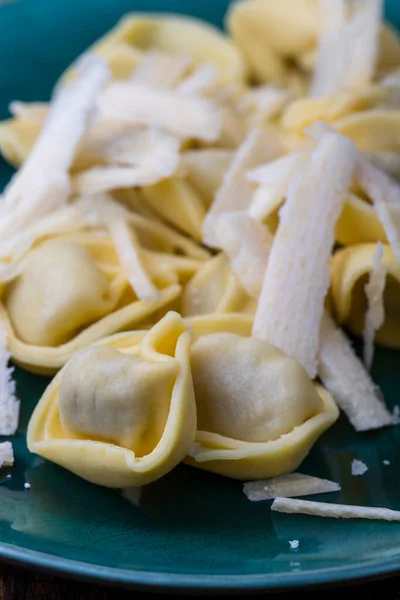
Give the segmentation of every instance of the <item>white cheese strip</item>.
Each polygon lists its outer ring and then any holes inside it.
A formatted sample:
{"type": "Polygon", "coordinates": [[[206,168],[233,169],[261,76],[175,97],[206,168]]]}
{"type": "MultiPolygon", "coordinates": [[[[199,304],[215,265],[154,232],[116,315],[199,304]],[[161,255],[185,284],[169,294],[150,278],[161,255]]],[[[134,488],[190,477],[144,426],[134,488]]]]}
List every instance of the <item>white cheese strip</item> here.
{"type": "Polygon", "coordinates": [[[318,374],[322,382],[331,394],[340,408],[344,411],[354,428],[358,431],[364,431],[394,424],[398,421],[388,410],[378,395],[377,389],[365,368],[352,349],[350,341],[342,330],[337,327],[331,317],[325,312],[321,326],[318,374]]]}
{"type": "Polygon", "coordinates": [[[111,84],[104,92],[99,100],[99,106],[101,117],[126,123],[147,126],[158,126],[181,138],[193,138],[211,142],[216,141],[220,136],[222,125],[222,119],[220,111],[210,100],[188,95],[175,90],[165,89],[158,89],[142,84],[136,84],[132,82],[121,82],[111,84]]]}
{"type": "Polygon", "coordinates": [[[266,480],[248,482],[244,484],[243,489],[246,496],[252,501],[270,500],[279,497],[293,497],[340,491],[341,488],[339,484],[328,480],[299,473],[293,473],[266,480]]]}
{"type": "Polygon", "coordinates": [[[388,175],[364,160],[359,160],[357,168],[357,178],[360,186],[373,202],[378,217],[382,224],[389,242],[398,262],[400,263],[400,185],[388,175]]]}
{"type": "Polygon", "coordinates": [[[109,225],[109,231],[117,253],[120,263],[131,286],[136,295],[140,300],[151,301],[158,301],[160,298],[160,292],[153,283],[141,261],[139,243],[135,237],[134,233],[123,219],[115,219],[109,225]]]}
{"type": "Polygon", "coordinates": [[[14,457],[13,448],[11,442],[7,441],[5,442],[0,443],[0,468],[4,466],[12,466],[14,463],[14,457]]]}
{"type": "Polygon", "coordinates": [[[317,355],[319,344],[319,332],[325,297],[329,288],[331,255],[335,239],[335,226],[342,209],[355,168],[357,152],[351,141],[334,133],[328,133],[322,138],[317,147],[311,154],[304,168],[291,180],[286,201],[280,212],[280,222],[271,250],[253,326],[253,336],[271,342],[303,366],[311,378],[315,378],[317,371],[317,355]]]}
{"type": "Polygon", "coordinates": [[[277,117],[294,94],[289,90],[285,90],[268,85],[252,89],[241,98],[238,103],[238,109],[243,112],[250,126],[262,126],[265,122],[277,117]]]}
{"type": "Polygon", "coordinates": [[[319,0],[321,24],[321,34],[319,42],[316,65],[313,80],[311,84],[310,91],[310,96],[319,96],[330,95],[339,89],[345,62],[346,53],[348,49],[346,45],[345,31],[347,7],[346,0],[319,0]]]}
{"type": "Polygon", "coordinates": [[[271,506],[271,510],[283,513],[294,514],[301,514],[324,517],[337,518],[359,518],[377,520],[396,521],[400,521],[400,511],[396,511],[385,508],[335,504],[310,501],[279,497],[275,499],[271,506]]]}
{"type": "Polygon", "coordinates": [[[260,129],[252,129],[248,134],[245,140],[235,153],[223,180],[222,184],[216,195],[215,199],[203,224],[203,241],[208,245],[218,248],[218,239],[214,231],[215,221],[213,217],[224,212],[247,211],[251,202],[254,191],[254,184],[246,180],[245,174],[249,170],[275,158],[283,152],[281,144],[274,134],[260,129]]]}
{"type": "Polygon", "coordinates": [[[144,54],[139,64],[130,77],[131,82],[149,85],[153,87],[166,88],[171,88],[178,84],[185,76],[192,64],[192,59],[187,55],[176,53],[168,53],[157,50],[153,50],[144,54]]]}
{"type": "Polygon", "coordinates": [[[98,94],[109,76],[109,72],[105,62],[97,57],[87,57],[78,70],[78,77],[70,84],[59,91],[50,108],[49,115],[42,131],[30,155],[4,191],[3,200],[5,207],[0,218],[0,235],[5,236],[12,234],[31,222],[33,218],[38,218],[66,202],[70,189],[68,172],[73,160],[80,140],[88,127],[98,94]]]}
{"type": "Polygon", "coordinates": [[[374,340],[376,331],[383,325],[385,317],[384,300],[384,293],[386,281],[386,269],[382,262],[383,256],[383,246],[379,241],[373,256],[373,267],[370,274],[368,282],[365,287],[365,292],[368,303],[368,307],[365,317],[365,324],[363,333],[364,347],[364,352],[363,354],[365,367],[370,370],[372,365],[374,354],[374,340]]]}
{"type": "Polygon", "coordinates": [[[254,192],[249,210],[249,215],[256,220],[262,220],[278,209],[284,201],[289,185],[291,179],[309,156],[309,152],[305,150],[291,153],[259,167],[255,169],[249,170],[246,174],[246,180],[261,184],[259,188],[254,192]]]}
{"type": "Polygon", "coordinates": [[[7,349],[7,334],[4,325],[0,323],[0,435],[12,435],[16,432],[18,425],[20,407],[20,403],[17,399],[15,394],[16,390],[16,386],[15,382],[12,378],[13,368],[8,366],[9,361],[11,356],[7,349]]]}
{"type": "Polygon", "coordinates": [[[223,213],[216,217],[216,234],[221,248],[227,255],[232,269],[244,288],[251,297],[258,298],[260,293],[270,250],[273,240],[272,235],[265,225],[250,218],[245,211],[223,213]]]}
{"type": "Polygon", "coordinates": [[[204,63],[200,65],[187,77],[177,87],[178,91],[183,94],[190,95],[207,96],[215,92],[218,82],[218,69],[211,63],[204,63]]]}
{"type": "Polygon", "coordinates": [[[383,8],[383,0],[358,0],[349,8],[344,0],[320,0],[322,29],[315,73],[311,88],[311,96],[317,96],[330,95],[353,88],[359,88],[367,85],[372,81],[379,50],[379,40],[383,8]]]}

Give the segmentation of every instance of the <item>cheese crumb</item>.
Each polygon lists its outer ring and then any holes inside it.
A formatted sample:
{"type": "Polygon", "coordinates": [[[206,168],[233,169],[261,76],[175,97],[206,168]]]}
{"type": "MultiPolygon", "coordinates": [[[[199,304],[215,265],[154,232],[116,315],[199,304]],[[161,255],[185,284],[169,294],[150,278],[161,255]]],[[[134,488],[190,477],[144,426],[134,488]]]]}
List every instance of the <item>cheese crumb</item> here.
{"type": "Polygon", "coordinates": [[[291,540],[293,541],[289,541],[290,548],[293,549],[297,549],[299,546],[299,540],[291,540]]]}
{"type": "MultiPolygon", "coordinates": [[[[0,467],[7,466],[12,466],[14,463],[14,457],[12,445],[9,441],[4,442],[0,443],[0,467]]],[[[12,475],[7,476],[9,479],[12,475]]]]}
{"type": "Polygon", "coordinates": [[[389,460],[385,459],[384,461],[383,459],[383,463],[386,467],[387,466],[391,464],[389,460]]]}
{"type": "Polygon", "coordinates": [[[0,323],[0,435],[12,435],[17,431],[19,417],[20,403],[17,399],[15,394],[16,390],[16,386],[15,382],[12,378],[13,368],[7,365],[11,356],[7,349],[7,334],[4,325],[0,323]]]}
{"type": "Polygon", "coordinates": [[[364,473],[368,471],[368,469],[367,465],[363,462],[357,459],[354,459],[351,464],[351,472],[353,476],[360,476],[364,474],[364,473]]]}
{"type": "Polygon", "coordinates": [[[25,489],[29,489],[31,488],[31,484],[27,482],[24,483],[24,487],[25,489]]]}

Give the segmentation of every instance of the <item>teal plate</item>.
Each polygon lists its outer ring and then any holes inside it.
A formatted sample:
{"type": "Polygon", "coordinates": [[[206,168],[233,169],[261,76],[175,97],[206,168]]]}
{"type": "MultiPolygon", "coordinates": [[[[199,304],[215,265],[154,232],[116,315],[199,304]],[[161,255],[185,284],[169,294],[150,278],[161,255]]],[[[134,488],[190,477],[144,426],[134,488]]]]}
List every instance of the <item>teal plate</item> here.
{"type": "MultiPolygon", "coordinates": [[[[241,484],[181,465],[161,480],[143,489],[138,504],[129,502],[116,491],[96,487],[27,452],[25,436],[28,419],[48,380],[16,369],[18,394],[22,401],[22,414],[19,432],[15,439],[16,466],[0,475],[0,558],[77,577],[130,586],[163,589],[207,591],[240,591],[285,589],[311,585],[340,583],[392,574],[400,572],[400,524],[368,521],[342,521],[271,513],[269,502],[250,503],[243,494],[241,484]],[[299,540],[299,548],[291,549],[289,540],[299,540]]],[[[128,10],[143,10],[181,12],[195,15],[221,25],[227,0],[20,0],[0,8],[0,118],[6,117],[9,100],[46,100],[57,77],[72,60],[128,10]]],[[[322,437],[302,466],[301,471],[341,482],[342,492],[329,495],[329,501],[344,503],[399,508],[400,428],[391,428],[372,433],[356,434],[342,416],[338,423],[322,437]],[[361,477],[352,477],[350,464],[354,458],[364,461],[370,469],[361,477]]],[[[379,349],[372,374],[392,407],[400,401],[399,354],[379,349]]],[[[387,5],[389,19],[400,24],[400,4],[394,0],[387,5]]],[[[0,184],[5,185],[13,170],[2,161],[0,167],[0,184]]]]}

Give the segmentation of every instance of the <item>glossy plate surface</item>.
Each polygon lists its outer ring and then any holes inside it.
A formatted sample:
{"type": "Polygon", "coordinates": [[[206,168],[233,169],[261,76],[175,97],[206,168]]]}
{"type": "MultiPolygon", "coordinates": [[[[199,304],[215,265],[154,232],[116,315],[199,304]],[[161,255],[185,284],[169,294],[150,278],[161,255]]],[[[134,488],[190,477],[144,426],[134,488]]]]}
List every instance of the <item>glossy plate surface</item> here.
{"type": "MultiPolygon", "coordinates": [[[[15,438],[16,467],[0,474],[0,558],[83,577],[135,586],[206,590],[280,589],[318,583],[328,584],[400,571],[400,524],[368,521],[342,521],[270,513],[270,502],[250,503],[243,494],[241,484],[183,466],[143,490],[139,499],[130,502],[117,492],[96,487],[27,452],[25,441],[26,426],[31,412],[47,383],[47,379],[27,374],[17,368],[18,393],[23,405],[19,434],[15,438]],[[291,549],[290,540],[299,540],[299,548],[291,549]]],[[[48,99],[53,84],[65,67],[94,40],[112,26],[122,14],[130,10],[182,12],[199,16],[221,26],[227,0],[19,0],[0,8],[0,119],[7,116],[7,104],[14,99],[30,101],[48,99]]],[[[400,509],[400,427],[356,435],[343,417],[325,434],[302,466],[301,471],[339,481],[343,492],[317,498],[345,503],[383,506],[400,509]],[[364,461],[370,470],[361,477],[352,477],[350,464],[354,458],[364,461]]],[[[372,373],[392,406],[400,402],[399,353],[379,350],[372,373]]],[[[387,16],[400,26],[400,2],[393,0],[387,4],[387,16]]],[[[13,170],[0,160],[0,185],[7,182],[13,170]]]]}

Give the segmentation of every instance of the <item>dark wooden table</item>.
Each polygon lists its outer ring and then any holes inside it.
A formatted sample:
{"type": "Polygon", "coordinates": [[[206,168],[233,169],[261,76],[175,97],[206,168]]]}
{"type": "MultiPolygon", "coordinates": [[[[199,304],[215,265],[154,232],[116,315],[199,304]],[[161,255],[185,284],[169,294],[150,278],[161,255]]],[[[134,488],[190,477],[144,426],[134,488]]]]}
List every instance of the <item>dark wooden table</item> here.
{"type": "MultiPolygon", "coordinates": [[[[119,590],[116,595],[116,590],[110,587],[80,582],[36,572],[10,565],[0,564],[0,600],[112,600],[116,597],[120,600],[131,600],[135,595],[135,591],[119,590]]],[[[342,595],[352,595],[359,599],[400,600],[400,577],[393,579],[386,579],[358,586],[328,590],[307,591],[301,596],[311,600],[316,600],[321,597],[325,600],[336,600],[342,595]]],[[[272,594],[267,596],[272,599],[282,599],[288,596],[294,596],[294,594],[272,594]]],[[[148,593],[147,597],[153,597],[157,595],[148,593]]],[[[299,599],[299,591],[295,594],[299,599]]]]}

